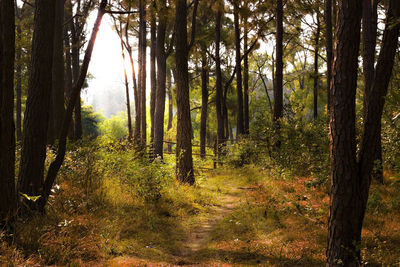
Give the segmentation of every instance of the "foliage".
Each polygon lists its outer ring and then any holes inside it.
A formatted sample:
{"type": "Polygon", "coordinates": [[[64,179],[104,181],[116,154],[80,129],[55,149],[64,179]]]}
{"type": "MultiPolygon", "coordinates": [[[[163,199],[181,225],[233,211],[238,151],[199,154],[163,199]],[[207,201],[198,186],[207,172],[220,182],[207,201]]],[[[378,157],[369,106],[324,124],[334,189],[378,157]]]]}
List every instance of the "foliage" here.
{"type": "Polygon", "coordinates": [[[127,124],[127,120],[125,112],[121,112],[116,115],[115,115],[110,118],[103,121],[99,124],[99,130],[102,136],[109,139],[114,140],[118,140],[123,138],[127,136],[128,135],[128,131],[126,126],[127,124]]]}

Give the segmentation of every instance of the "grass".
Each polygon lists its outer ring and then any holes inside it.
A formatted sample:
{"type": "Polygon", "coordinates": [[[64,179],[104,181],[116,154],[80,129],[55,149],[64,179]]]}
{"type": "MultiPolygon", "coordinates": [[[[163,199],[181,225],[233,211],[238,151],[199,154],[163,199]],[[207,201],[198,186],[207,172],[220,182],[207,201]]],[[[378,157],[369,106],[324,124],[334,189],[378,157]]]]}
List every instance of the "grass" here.
{"type": "MultiPolygon", "coordinates": [[[[223,167],[213,171],[197,171],[197,181],[194,187],[179,184],[174,178],[174,156],[166,157],[165,164],[158,162],[151,164],[137,157],[131,148],[109,143],[101,144],[94,142],[73,149],[68,154],[45,214],[26,221],[20,219],[17,224],[12,246],[6,243],[4,235],[0,235],[0,265],[60,265],[79,266],[83,265],[98,266],[192,264],[199,263],[206,266],[217,265],[244,265],[261,264],[265,266],[324,266],[329,200],[327,184],[315,184],[313,177],[282,176],[282,170],[246,165],[240,168],[223,167]],[[196,250],[184,252],[188,242],[204,242],[196,250]],[[206,238],[189,237],[196,231],[202,233],[206,238]]],[[[400,178],[390,173],[385,173],[385,185],[373,184],[364,225],[362,251],[364,263],[370,266],[400,266],[400,178]]],[[[209,167],[212,163],[207,161],[204,166],[209,167]]]]}

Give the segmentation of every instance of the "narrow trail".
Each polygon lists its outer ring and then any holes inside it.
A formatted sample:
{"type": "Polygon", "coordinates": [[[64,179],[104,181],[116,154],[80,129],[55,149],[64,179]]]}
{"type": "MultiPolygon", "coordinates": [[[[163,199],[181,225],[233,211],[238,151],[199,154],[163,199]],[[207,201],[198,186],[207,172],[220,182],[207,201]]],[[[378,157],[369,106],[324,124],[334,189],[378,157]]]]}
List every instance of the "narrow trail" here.
{"type": "Polygon", "coordinates": [[[218,206],[214,206],[204,219],[194,224],[191,228],[181,250],[180,257],[183,259],[177,264],[182,265],[197,265],[202,263],[193,262],[193,259],[200,250],[205,249],[212,240],[212,232],[217,225],[226,217],[234,211],[240,204],[244,200],[246,188],[241,188],[234,184],[226,184],[225,190],[227,190],[227,192],[223,194],[219,200],[220,204],[218,206]]]}

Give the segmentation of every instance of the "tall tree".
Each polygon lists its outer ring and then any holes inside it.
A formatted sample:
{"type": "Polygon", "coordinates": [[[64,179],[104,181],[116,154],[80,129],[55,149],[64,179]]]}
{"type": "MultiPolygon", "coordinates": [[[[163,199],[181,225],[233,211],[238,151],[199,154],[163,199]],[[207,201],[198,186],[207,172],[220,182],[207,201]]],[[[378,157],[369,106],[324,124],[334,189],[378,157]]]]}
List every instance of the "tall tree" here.
{"type": "Polygon", "coordinates": [[[14,2],[11,0],[1,0],[0,3],[0,227],[6,222],[13,217],[16,210],[15,179],[15,145],[14,122],[13,114],[14,104],[14,68],[15,46],[15,31],[14,2]]]}
{"type": "Polygon", "coordinates": [[[204,47],[204,44],[201,49],[201,57],[202,55],[201,64],[201,82],[202,102],[201,111],[200,134],[200,153],[202,158],[205,159],[206,151],[206,137],[207,127],[208,105],[208,100],[209,96],[208,89],[208,77],[209,75],[207,58],[205,45],[204,47]]]}
{"type": "MultiPolygon", "coordinates": [[[[16,96],[16,131],[17,141],[21,141],[22,137],[22,43],[22,31],[21,27],[22,19],[21,13],[17,4],[17,1],[15,0],[14,3],[16,23],[16,43],[15,47],[16,51],[16,64],[15,69],[16,67],[15,74],[16,82],[15,86],[16,96]]],[[[21,10],[23,10],[25,3],[24,3],[21,10]]]]}
{"type": "Polygon", "coordinates": [[[64,56],[63,35],[64,13],[64,6],[65,0],[56,0],[55,14],[54,23],[54,49],[53,54],[52,77],[52,91],[50,116],[49,125],[49,138],[48,142],[53,143],[55,139],[59,138],[59,132],[61,128],[62,121],[64,113],[64,56]]]}
{"type": "Polygon", "coordinates": [[[140,117],[141,115],[140,123],[141,121],[140,129],[141,147],[145,148],[147,136],[146,108],[146,54],[147,46],[146,42],[147,40],[146,36],[147,32],[146,27],[146,0],[139,0],[139,74],[140,108],[140,117]]]}
{"type": "Polygon", "coordinates": [[[150,95],[150,108],[151,130],[151,143],[155,142],[154,141],[154,131],[155,123],[154,118],[156,101],[157,87],[157,82],[156,61],[157,37],[156,30],[157,32],[156,17],[156,1],[153,1],[152,5],[150,8],[150,80],[151,84],[150,95]]]}
{"type": "Polygon", "coordinates": [[[166,0],[161,0],[159,2],[158,22],[157,33],[157,50],[157,85],[155,105],[154,122],[154,157],[158,156],[163,157],[164,126],[165,107],[166,89],[166,80],[167,64],[166,59],[167,59],[165,47],[165,41],[167,22],[167,11],[166,0]]]}
{"type": "Polygon", "coordinates": [[[318,96],[319,76],[319,50],[320,34],[321,28],[320,21],[319,6],[319,2],[317,2],[316,10],[316,19],[317,25],[315,36],[314,60],[314,72],[313,76],[314,80],[313,103],[313,116],[315,120],[318,116],[318,96]]]}
{"type": "Polygon", "coordinates": [[[234,16],[235,38],[235,44],[236,66],[236,79],[237,101],[237,137],[244,134],[244,124],[243,105],[243,101],[242,78],[241,54],[241,38],[240,34],[239,11],[239,0],[234,0],[233,4],[234,8],[234,16]]]}
{"type": "Polygon", "coordinates": [[[186,0],[176,0],[175,29],[176,33],[175,44],[175,56],[176,74],[177,94],[176,98],[177,110],[177,135],[176,158],[177,156],[176,172],[178,180],[185,183],[194,184],[195,181],[193,169],[192,148],[191,137],[192,139],[192,128],[190,111],[189,94],[188,60],[189,48],[193,45],[195,30],[195,22],[196,12],[198,4],[198,0],[195,0],[194,5],[191,41],[189,45],[187,41],[187,17],[188,9],[186,0]]]}
{"type": "MultiPolygon", "coordinates": [[[[52,72],[54,36],[54,23],[55,1],[51,0],[36,0],[35,5],[34,30],[32,43],[31,70],[29,78],[28,93],[24,118],[24,125],[20,166],[18,182],[18,191],[29,196],[40,196],[42,192],[44,165],[46,154],[47,135],[49,111],[51,95],[52,81],[52,72]]],[[[37,210],[37,205],[33,202],[25,199],[27,205],[32,209],[37,210]]]]}
{"type": "Polygon", "coordinates": [[[381,124],[381,117],[394,63],[394,59],[398,43],[400,25],[392,22],[400,19],[400,1],[391,0],[387,13],[386,24],[372,88],[367,101],[362,139],[357,162],[356,147],[355,120],[355,98],[357,83],[358,57],[360,38],[362,0],[354,1],[343,1],[338,1],[337,46],[335,57],[331,95],[330,139],[331,145],[331,197],[327,257],[327,266],[360,266],[360,251],[361,233],[369,192],[375,152],[381,124]]]}
{"type": "MultiPolygon", "coordinates": [[[[167,72],[167,83],[168,101],[168,121],[167,128],[168,132],[171,128],[172,130],[173,116],[173,105],[172,86],[171,71],[168,67],[167,72]]],[[[172,152],[172,147],[171,143],[168,143],[168,152],[172,152]]]]}
{"type": "Polygon", "coordinates": [[[332,77],[332,73],[333,51],[333,46],[332,19],[332,0],[325,0],[325,15],[324,13],[326,32],[325,31],[326,38],[326,42],[327,64],[327,109],[329,115],[330,109],[330,89],[332,77]]]}
{"type": "Polygon", "coordinates": [[[275,77],[274,90],[274,106],[273,119],[275,123],[279,123],[279,121],[283,114],[283,0],[276,0],[276,57],[275,61],[276,65],[275,77]]]}
{"type": "Polygon", "coordinates": [[[221,150],[221,146],[225,140],[224,128],[223,105],[223,91],[222,82],[221,59],[220,55],[221,37],[221,22],[223,9],[224,5],[223,6],[223,1],[217,1],[215,5],[216,11],[216,16],[215,33],[216,31],[215,40],[215,61],[216,83],[216,94],[215,101],[216,105],[217,125],[217,145],[218,155],[220,155],[221,150]]]}
{"type": "MultiPolygon", "coordinates": [[[[366,114],[366,109],[367,101],[370,97],[373,82],[375,73],[375,55],[376,49],[377,27],[377,15],[378,1],[375,0],[371,1],[363,0],[362,28],[363,49],[362,53],[363,57],[363,65],[364,87],[364,118],[366,114]]],[[[375,162],[380,162],[380,168],[376,168],[373,175],[378,181],[383,182],[382,161],[382,149],[381,138],[379,137],[376,152],[375,151],[376,158],[375,162]]],[[[380,132],[379,136],[381,136],[380,132]]]]}
{"type": "MultiPolygon", "coordinates": [[[[243,78],[244,100],[244,132],[245,134],[249,134],[250,120],[249,115],[250,117],[249,110],[249,57],[247,53],[245,53],[243,61],[244,61],[243,66],[243,78]]],[[[244,42],[244,51],[248,51],[248,30],[247,17],[244,17],[244,38],[243,36],[244,42]]]]}

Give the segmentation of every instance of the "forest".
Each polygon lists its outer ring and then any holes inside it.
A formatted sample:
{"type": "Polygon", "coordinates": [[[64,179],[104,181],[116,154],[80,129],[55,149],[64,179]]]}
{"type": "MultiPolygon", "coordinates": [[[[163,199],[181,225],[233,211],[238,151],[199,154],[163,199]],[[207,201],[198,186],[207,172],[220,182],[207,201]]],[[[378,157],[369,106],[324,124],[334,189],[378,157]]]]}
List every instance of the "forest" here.
{"type": "Polygon", "coordinates": [[[54,0],[0,0],[0,266],[376,266],[400,266],[400,52],[398,48],[400,29],[400,0],[54,0]],[[99,103],[88,102],[86,95],[101,96],[100,86],[105,83],[112,85],[99,103]],[[114,70],[120,70],[121,82],[114,82],[114,70]],[[113,107],[114,113],[104,112],[104,105],[113,107]],[[105,60],[112,52],[117,61],[105,60]],[[103,34],[106,27],[111,28],[111,34],[103,34]],[[101,75],[94,68],[103,70],[101,75]]]}

